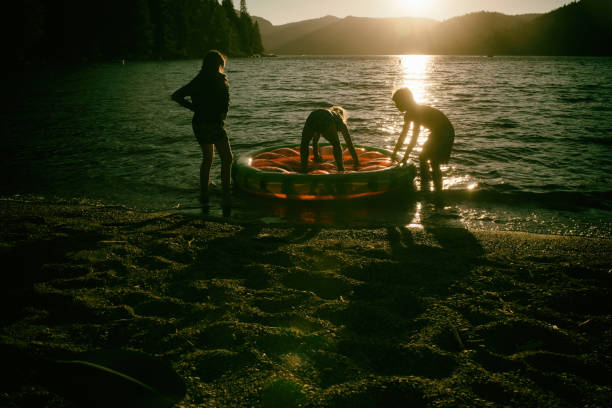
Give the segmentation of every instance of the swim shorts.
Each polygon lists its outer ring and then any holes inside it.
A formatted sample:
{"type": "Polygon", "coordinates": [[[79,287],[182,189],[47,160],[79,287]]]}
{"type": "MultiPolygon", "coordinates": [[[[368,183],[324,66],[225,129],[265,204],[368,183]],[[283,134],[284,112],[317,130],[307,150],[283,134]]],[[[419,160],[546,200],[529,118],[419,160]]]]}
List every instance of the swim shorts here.
{"type": "Polygon", "coordinates": [[[455,135],[452,127],[441,132],[437,131],[433,131],[428,139],[423,146],[420,156],[425,159],[429,159],[441,164],[448,163],[450,157],[455,135]]]}
{"type": "Polygon", "coordinates": [[[227,133],[222,122],[220,123],[204,123],[196,121],[192,121],[192,126],[195,136],[197,140],[200,145],[207,144],[213,144],[223,139],[224,138],[228,139],[227,133]]]}

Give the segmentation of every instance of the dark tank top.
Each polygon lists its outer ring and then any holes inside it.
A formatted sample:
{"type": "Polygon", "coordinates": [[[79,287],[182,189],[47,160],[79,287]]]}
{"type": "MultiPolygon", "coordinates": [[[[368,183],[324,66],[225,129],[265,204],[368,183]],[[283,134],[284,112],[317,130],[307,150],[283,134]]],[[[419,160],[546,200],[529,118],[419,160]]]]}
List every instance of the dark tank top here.
{"type": "Polygon", "coordinates": [[[311,112],[306,121],[306,125],[308,126],[318,133],[322,133],[326,130],[332,125],[335,125],[336,129],[340,129],[343,123],[342,118],[334,112],[327,109],[318,109],[311,112]]]}
{"type": "Polygon", "coordinates": [[[226,75],[221,73],[208,74],[200,73],[187,85],[188,93],[191,97],[195,111],[193,120],[198,123],[209,124],[222,124],[226,117],[229,107],[229,84],[226,75]]]}

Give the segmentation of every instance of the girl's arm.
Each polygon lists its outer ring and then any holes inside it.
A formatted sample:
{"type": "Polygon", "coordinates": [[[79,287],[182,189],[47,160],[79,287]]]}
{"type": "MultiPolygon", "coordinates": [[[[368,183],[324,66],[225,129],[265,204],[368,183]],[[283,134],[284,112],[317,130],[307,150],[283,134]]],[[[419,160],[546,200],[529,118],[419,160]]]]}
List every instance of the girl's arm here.
{"type": "Polygon", "coordinates": [[[225,75],[221,84],[220,95],[220,106],[221,110],[220,115],[220,119],[223,121],[227,119],[230,103],[229,86],[229,82],[225,75]]]}
{"type": "Polygon", "coordinates": [[[191,101],[190,101],[184,98],[190,94],[189,91],[189,84],[182,87],[176,91],[172,94],[171,99],[173,100],[182,106],[192,111],[195,111],[194,107],[191,101]]]}

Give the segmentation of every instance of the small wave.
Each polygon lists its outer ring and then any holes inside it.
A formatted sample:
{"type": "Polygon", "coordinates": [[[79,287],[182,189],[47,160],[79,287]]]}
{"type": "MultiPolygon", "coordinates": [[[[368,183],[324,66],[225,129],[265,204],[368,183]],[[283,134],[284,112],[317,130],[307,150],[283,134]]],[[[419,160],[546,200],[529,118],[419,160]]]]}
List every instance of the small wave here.
{"type": "Polygon", "coordinates": [[[591,108],[593,111],[604,112],[611,112],[612,110],[609,106],[602,105],[598,105],[591,108]]]}
{"type": "Polygon", "coordinates": [[[474,99],[474,95],[473,94],[463,93],[451,93],[450,96],[451,96],[458,99],[460,101],[465,101],[474,99]]]}
{"type": "Polygon", "coordinates": [[[520,127],[518,123],[510,119],[499,119],[491,123],[491,126],[497,128],[504,128],[506,129],[511,128],[515,128],[520,127]]]}
{"type": "Polygon", "coordinates": [[[532,207],[549,208],[557,210],[579,211],[586,209],[598,209],[612,212],[612,191],[604,191],[576,192],[559,190],[544,192],[531,192],[522,190],[508,184],[490,185],[483,184],[478,190],[459,189],[443,191],[443,198],[454,202],[459,201],[474,203],[486,203],[522,207],[532,207]]]}
{"type": "Polygon", "coordinates": [[[603,145],[608,146],[612,146],[612,139],[610,138],[595,137],[589,136],[584,136],[577,139],[581,142],[586,143],[591,143],[603,145]]]}
{"type": "Polygon", "coordinates": [[[287,139],[279,139],[269,140],[253,143],[232,143],[232,148],[236,150],[241,150],[246,151],[261,147],[265,147],[277,145],[284,145],[288,144],[287,139]]]}
{"type": "Polygon", "coordinates": [[[184,141],[182,138],[169,136],[163,136],[158,140],[156,141],[158,145],[169,145],[177,143],[184,143],[184,141]]]}
{"type": "Polygon", "coordinates": [[[583,97],[559,97],[559,100],[563,102],[572,103],[589,103],[597,101],[594,97],[590,96],[585,96],[583,97]]]}
{"type": "Polygon", "coordinates": [[[313,109],[324,109],[333,106],[333,104],[325,101],[300,100],[296,100],[294,101],[286,101],[283,103],[287,106],[308,107],[309,107],[313,109]]]}

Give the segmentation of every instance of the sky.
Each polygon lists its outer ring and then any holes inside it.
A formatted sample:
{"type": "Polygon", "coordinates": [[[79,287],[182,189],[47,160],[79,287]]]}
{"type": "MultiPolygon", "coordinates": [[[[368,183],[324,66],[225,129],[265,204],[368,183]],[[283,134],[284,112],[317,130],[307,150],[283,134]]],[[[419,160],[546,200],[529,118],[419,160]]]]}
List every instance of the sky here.
{"type": "MultiPolygon", "coordinates": [[[[362,17],[425,17],[440,20],[479,11],[493,11],[511,15],[533,13],[544,13],[560,7],[573,1],[571,0],[247,0],[247,7],[249,14],[267,19],[275,25],[331,15],[342,18],[348,15],[362,17]]],[[[234,0],[234,4],[238,8],[240,4],[240,0],[234,0]]]]}

